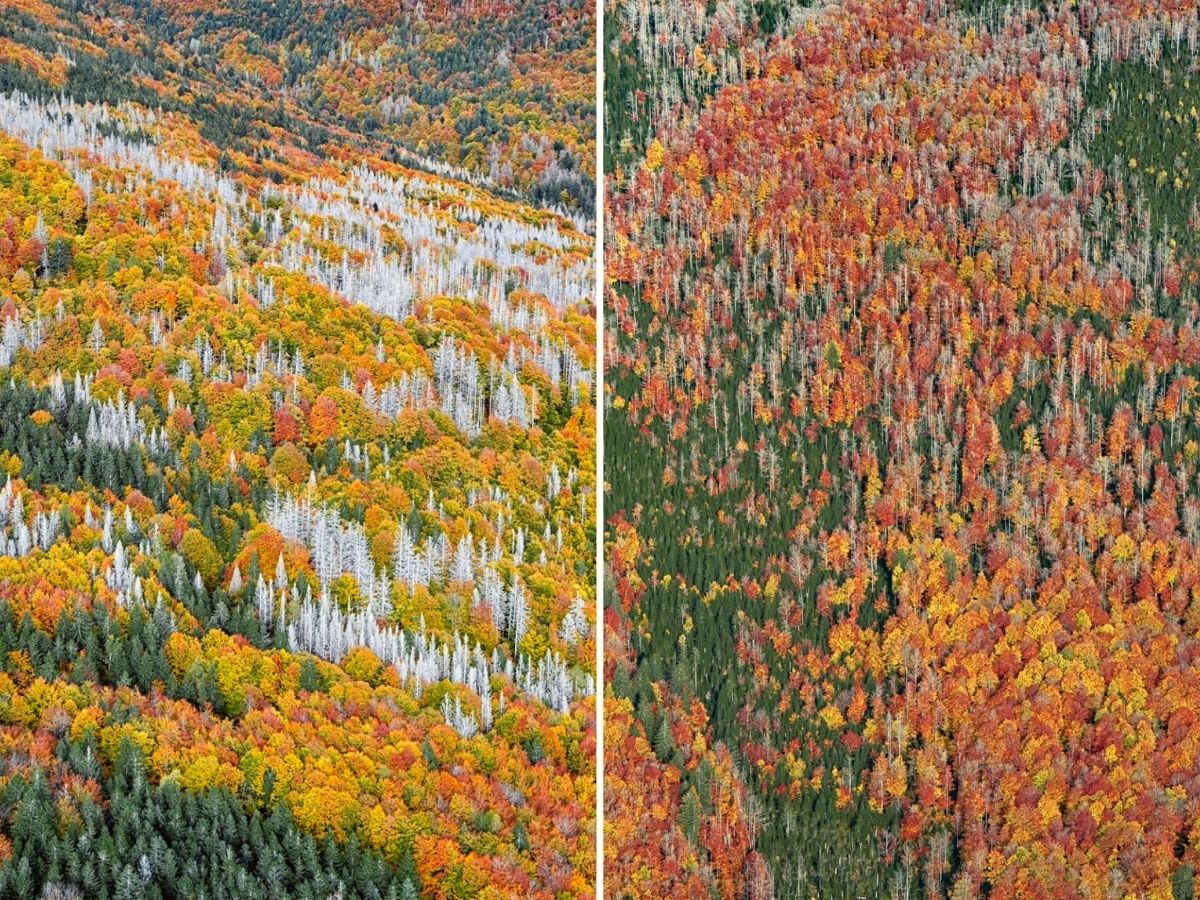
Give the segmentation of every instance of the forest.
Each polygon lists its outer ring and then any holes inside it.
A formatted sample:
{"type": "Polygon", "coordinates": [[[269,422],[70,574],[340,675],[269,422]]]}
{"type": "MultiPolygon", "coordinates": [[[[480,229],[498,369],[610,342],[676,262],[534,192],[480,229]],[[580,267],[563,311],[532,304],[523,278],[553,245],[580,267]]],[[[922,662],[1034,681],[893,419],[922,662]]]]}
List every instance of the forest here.
{"type": "Polygon", "coordinates": [[[605,877],[611,897],[1193,898],[1200,855],[1200,552],[1199,268],[1196,253],[1200,17],[1195,3],[852,0],[816,5],[642,0],[605,7],[605,210],[605,877]]]}
{"type": "Polygon", "coordinates": [[[362,0],[343,4],[315,4],[297,0],[255,0],[230,6],[202,1],[117,0],[79,4],[56,0],[6,0],[0,26],[0,89],[17,90],[45,100],[63,93],[82,103],[133,101],[149,108],[186,114],[219,150],[218,167],[287,182],[296,176],[293,153],[316,157],[357,151],[488,186],[489,191],[590,219],[595,211],[594,5],[584,0],[453,0],[391,5],[362,0]]]}
{"type": "Polygon", "coordinates": [[[596,864],[596,364],[592,226],[584,203],[595,123],[566,85],[591,85],[587,6],[528,2],[503,19],[478,6],[429,6],[421,23],[370,5],[85,4],[0,0],[0,898],[447,898],[592,896],[596,864]],[[360,86],[378,53],[380,89],[410,92],[422,110],[394,128],[347,104],[360,86]],[[476,61],[485,53],[509,54],[516,85],[476,84],[476,61]],[[532,181],[492,177],[476,153],[485,144],[532,181]],[[474,119],[457,98],[524,109],[513,119],[474,119]]]}

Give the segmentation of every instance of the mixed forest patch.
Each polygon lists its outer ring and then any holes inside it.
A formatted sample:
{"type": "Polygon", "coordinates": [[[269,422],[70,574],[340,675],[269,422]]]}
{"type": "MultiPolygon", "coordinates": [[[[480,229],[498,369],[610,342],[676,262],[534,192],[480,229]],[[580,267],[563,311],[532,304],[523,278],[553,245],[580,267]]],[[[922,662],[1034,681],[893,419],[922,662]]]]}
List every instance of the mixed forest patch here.
{"type": "Polygon", "coordinates": [[[286,0],[258,0],[234,5],[136,0],[87,4],[6,2],[0,26],[0,90],[23,92],[47,101],[63,93],[81,102],[132,103],[187,115],[218,151],[219,167],[287,181],[296,175],[278,140],[285,135],[290,150],[323,157],[366,152],[432,171],[486,182],[490,188],[590,218],[594,211],[594,11],[582,0],[488,4],[452,0],[386,7],[365,2],[325,5],[286,0]]]}
{"type": "Polygon", "coordinates": [[[458,131],[435,151],[343,106],[369,51],[428,62],[424,76],[393,74],[392,87],[442,81],[446,94],[420,94],[441,121],[457,117],[456,90],[502,101],[465,77],[489,41],[511,48],[514,75],[547,103],[522,118],[538,148],[521,161],[588,157],[584,108],[563,115],[529,68],[553,69],[540,34],[585,50],[554,30],[584,9],[528,3],[535,24],[497,21],[472,7],[469,54],[436,37],[454,15],[440,6],[401,48],[354,23],[408,35],[395,11],[283,5],[78,7],[24,1],[0,6],[0,607],[0,896],[585,897],[595,876],[595,370],[592,241],[579,204],[523,184],[495,185],[461,154],[484,139],[508,146],[502,130],[458,131]]]}
{"type": "MultiPolygon", "coordinates": [[[[1197,134],[1185,97],[1200,28],[1194,4],[993,4],[973,10],[954,3],[860,1],[793,9],[769,30],[749,4],[634,4],[610,11],[628,62],[615,73],[636,95],[608,100],[642,117],[610,161],[605,405],[608,549],[615,590],[605,617],[626,648],[611,655],[612,740],[654,740],[665,708],[699,706],[703,750],[658,755],[657,764],[677,771],[682,798],[706,753],[728,749],[734,779],[744,787],[751,863],[732,885],[720,881],[721,851],[691,839],[697,878],[716,896],[1190,895],[1200,847],[1200,785],[1192,723],[1200,622],[1194,587],[1200,505],[1194,490],[1200,435],[1194,393],[1200,374],[1189,149],[1197,134]]],[[[636,864],[617,857],[606,871],[622,896],[686,896],[685,888],[648,889],[636,864]]],[[[635,819],[611,800],[609,834],[635,819]]],[[[610,753],[606,763],[628,783],[639,777],[610,753]]],[[[659,842],[671,847],[680,837],[664,824],[659,842]]],[[[686,838],[682,801],[669,807],[686,838]]]]}

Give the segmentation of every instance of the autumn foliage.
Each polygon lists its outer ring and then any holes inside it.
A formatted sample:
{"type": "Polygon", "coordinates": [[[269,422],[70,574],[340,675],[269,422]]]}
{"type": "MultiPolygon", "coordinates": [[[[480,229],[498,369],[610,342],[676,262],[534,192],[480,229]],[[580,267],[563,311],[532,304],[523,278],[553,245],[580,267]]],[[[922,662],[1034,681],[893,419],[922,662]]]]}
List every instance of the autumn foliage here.
{"type": "Polygon", "coordinates": [[[776,32],[689,4],[624,6],[617,20],[643,71],[671,68],[679,94],[647,88],[630,103],[647,134],[639,157],[626,146],[610,181],[607,465],[610,557],[616,589],[609,613],[627,621],[636,668],[629,693],[640,711],[643,680],[706,705],[709,737],[733,746],[735,767],[762,804],[756,846],[770,862],[779,896],[889,896],[902,889],[934,896],[1188,896],[1200,853],[1200,745],[1196,741],[1199,502],[1193,487],[1200,448],[1195,390],[1200,368],[1194,264],[1174,206],[1196,208],[1183,155],[1143,179],[1138,160],[1099,152],[1105,135],[1146,131],[1121,117],[1161,118],[1178,149],[1191,114],[1175,87],[1194,76],[1195,4],[990,4],[969,13],[950,4],[859,1],[785,14],[776,32]],[[669,20],[671,40],[645,40],[669,20]]]}
{"type": "Polygon", "coordinates": [[[582,7],[528,23],[519,9],[492,35],[490,10],[475,10],[472,36],[450,33],[457,17],[439,7],[414,43],[388,42],[410,14],[393,8],[295,6],[295,17],[209,4],[68,6],[0,0],[0,499],[0,794],[0,896],[91,894],[253,896],[266,884],[304,896],[416,897],[588,896],[595,873],[595,359],[590,236],[571,197],[538,195],[537,171],[589,156],[590,107],[566,110],[586,50],[561,34],[564,21],[590,27],[582,7]],[[452,100],[484,86],[468,84],[466,59],[500,51],[512,36],[513,90],[494,85],[471,110],[452,100]],[[416,105],[407,119],[380,113],[385,97],[362,83],[402,58],[416,105]],[[489,180],[482,156],[492,141],[532,179],[489,180]],[[502,127],[487,116],[529,91],[549,99],[502,127]],[[177,820],[189,810],[209,829],[183,850],[177,820]],[[528,44],[549,28],[565,55],[531,58],[528,44]],[[435,88],[443,64],[456,78],[435,88]]]}

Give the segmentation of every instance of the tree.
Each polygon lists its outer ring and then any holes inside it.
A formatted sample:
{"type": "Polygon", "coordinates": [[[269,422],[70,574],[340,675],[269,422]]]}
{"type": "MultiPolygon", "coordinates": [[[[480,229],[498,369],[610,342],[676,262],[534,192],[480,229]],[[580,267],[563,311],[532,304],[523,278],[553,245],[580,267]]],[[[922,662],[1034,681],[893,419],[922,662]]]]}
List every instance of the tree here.
{"type": "Polygon", "coordinates": [[[322,395],[313,404],[308,416],[308,428],[307,441],[310,446],[320,446],[328,442],[337,440],[339,436],[339,411],[336,403],[329,395],[322,395]]]}
{"type": "Polygon", "coordinates": [[[216,583],[224,567],[224,562],[217,548],[205,534],[196,528],[189,528],[184,534],[180,543],[180,549],[184,557],[199,574],[206,584],[212,585],[216,583]]]}
{"type": "Polygon", "coordinates": [[[691,786],[687,791],[683,798],[680,808],[679,819],[680,825],[684,833],[693,844],[698,844],[702,814],[701,803],[695,787],[691,786]]]}
{"type": "Polygon", "coordinates": [[[666,715],[659,718],[659,723],[653,739],[653,748],[656,756],[662,762],[668,762],[671,758],[675,748],[675,743],[666,715]]]}

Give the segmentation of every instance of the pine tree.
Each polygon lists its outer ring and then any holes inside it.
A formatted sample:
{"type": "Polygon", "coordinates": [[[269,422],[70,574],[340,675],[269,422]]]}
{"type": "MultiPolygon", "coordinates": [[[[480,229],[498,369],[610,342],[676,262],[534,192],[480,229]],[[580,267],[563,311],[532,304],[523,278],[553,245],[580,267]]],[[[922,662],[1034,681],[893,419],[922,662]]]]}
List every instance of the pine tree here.
{"type": "Polygon", "coordinates": [[[689,841],[696,845],[699,841],[699,835],[701,820],[701,804],[696,790],[694,786],[686,792],[680,807],[679,819],[680,825],[689,841]]]}
{"type": "Polygon", "coordinates": [[[530,848],[530,842],[526,828],[523,822],[518,821],[513,832],[513,843],[517,850],[523,853],[527,852],[530,848]]]}
{"type": "Polygon", "coordinates": [[[1193,900],[1194,894],[1194,876],[1192,867],[1188,864],[1183,864],[1176,871],[1172,879],[1172,900],[1193,900]]]}
{"type": "Polygon", "coordinates": [[[433,747],[427,736],[422,742],[421,747],[421,751],[426,763],[431,769],[435,769],[439,767],[440,763],[433,747]]]}
{"type": "Polygon", "coordinates": [[[670,730],[668,721],[665,715],[659,721],[659,725],[655,733],[653,741],[653,749],[660,762],[668,762],[675,748],[674,740],[670,730]]]}
{"type": "Polygon", "coordinates": [[[299,680],[299,686],[302,691],[315,692],[324,690],[325,685],[315,661],[311,656],[306,656],[301,664],[299,680]]]}

